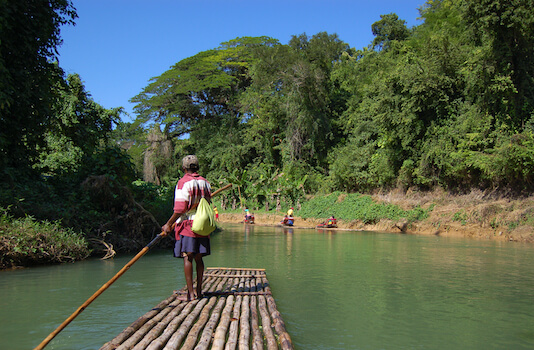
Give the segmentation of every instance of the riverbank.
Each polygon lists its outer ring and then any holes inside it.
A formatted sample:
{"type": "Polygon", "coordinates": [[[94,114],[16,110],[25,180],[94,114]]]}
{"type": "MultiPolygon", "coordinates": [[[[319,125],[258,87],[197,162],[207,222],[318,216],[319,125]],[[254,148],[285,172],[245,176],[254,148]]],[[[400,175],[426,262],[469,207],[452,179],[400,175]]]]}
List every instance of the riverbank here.
{"type": "MultiPolygon", "coordinates": [[[[480,191],[473,191],[469,194],[458,196],[453,196],[443,191],[436,191],[427,193],[413,192],[402,193],[392,192],[374,195],[373,199],[379,203],[393,204],[407,210],[419,207],[425,209],[432,208],[425,220],[411,222],[404,220],[395,221],[383,219],[374,224],[365,224],[360,221],[348,221],[338,218],[338,228],[348,230],[359,230],[409,234],[432,235],[437,235],[445,237],[460,237],[489,240],[523,242],[534,243],[534,197],[516,198],[499,197],[486,194],[480,191]]],[[[269,214],[255,211],[255,225],[278,225],[283,216],[283,212],[269,214]]],[[[299,218],[297,209],[294,227],[299,228],[314,228],[327,218],[299,218]]],[[[241,222],[243,218],[241,214],[221,212],[219,222],[236,223],[241,222]]]]}

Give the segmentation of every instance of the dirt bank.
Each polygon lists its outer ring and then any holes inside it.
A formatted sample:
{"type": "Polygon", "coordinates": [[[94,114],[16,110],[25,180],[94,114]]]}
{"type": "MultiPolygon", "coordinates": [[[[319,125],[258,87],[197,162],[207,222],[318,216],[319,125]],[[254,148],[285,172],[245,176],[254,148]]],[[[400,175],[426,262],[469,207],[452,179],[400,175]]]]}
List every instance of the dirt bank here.
{"type": "MultiPolygon", "coordinates": [[[[366,225],[358,221],[345,221],[338,218],[338,225],[339,229],[375,231],[396,233],[430,235],[437,235],[445,237],[461,237],[490,240],[524,242],[534,243],[534,197],[510,199],[503,196],[499,197],[488,195],[479,191],[474,191],[469,194],[460,196],[452,196],[442,191],[435,191],[431,193],[416,193],[418,192],[377,194],[373,196],[376,201],[394,204],[406,209],[411,209],[417,206],[424,208],[433,207],[428,218],[422,221],[415,222],[383,220],[374,225],[366,225]]],[[[283,217],[283,213],[271,214],[255,213],[255,220],[257,225],[277,225],[283,217]]],[[[294,226],[298,228],[313,228],[327,218],[309,219],[298,218],[298,210],[294,226]]],[[[221,212],[220,217],[220,222],[239,223],[244,219],[242,215],[221,212]]]]}

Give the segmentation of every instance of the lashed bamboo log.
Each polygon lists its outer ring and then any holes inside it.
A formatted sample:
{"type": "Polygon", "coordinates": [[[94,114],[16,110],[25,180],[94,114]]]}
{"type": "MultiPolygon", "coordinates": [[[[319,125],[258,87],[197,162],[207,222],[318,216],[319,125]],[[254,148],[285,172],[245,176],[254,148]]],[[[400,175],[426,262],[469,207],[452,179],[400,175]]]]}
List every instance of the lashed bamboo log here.
{"type": "Polygon", "coordinates": [[[159,350],[163,348],[181,324],[186,318],[194,308],[198,302],[196,299],[195,301],[188,303],[184,303],[186,306],[182,310],[179,315],[170,322],[160,336],[152,341],[149,345],[146,350],[159,350]]]}
{"type": "Polygon", "coordinates": [[[239,278],[239,282],[237,290],[239,292],[245,292],[245,280],[243,278],[239,278]]]}
{"type": "Polygon", "coordinates": [[[265,297],[263,296],[258,296],[258,302],[262,323],[262,328],[265,338],[267,345],[267,350],[277,350],[278,348],[277,342],[271,327],[271,320],[267,309],[265,297]]]}
{"type": "Polygon", "coordinates": [[[263,343],[260,329],[258,320],[257,301],[257,297],[253,296],[250,300],[251,321],[252,337],[252,350],[259,350],[263,349],[263,343]]]}
{"type": "Polygon", "coordinates": [[[270,313],[273,320],[276,332],[277,333],[279,342],[282,349],[293,349],[291,338],[286,330],[285,325],[282,319],[281,315],[277,309],[273,296],[267,296],[266,298],[270,313]]]}
{"type": "Polygon", "coordinates": [[[109,350],[116,349],[116,347],[127,339],[140,328],[148,321],[150,320],[163,309],[168,306],[171,302],[175,300],[175,296],[171,296],[164,300],[157,305],[151,310],[144,315],[140,317],[133,323],[124,330],[118,335],[110,341],[103,345],[100,350],[109,350]]]}
{"type": "Polygon", "coordinates": [[[238,326],[240,314],[240,310],[242,302],[242,296],[238,296],[235,302],[229,329],[228,338],[225,346],[225,350],[234,350],[237,344],[238,330],[238,326]]]}
{"type": "Polygon", "coordinates": [[[225,344],[226,334],[230,324],[232,316],[231,314],[233,309],[235,296],[231,295],[226,299],[226,304],[222,313],[221,320],[217,328],[216,327],[215,335],[213,341],[212,350],[220,350],[224,348],[225,344]]]}
{"type": "Polygon", "coordinates": [[[196,343],[200,333],[209,319],[210,313],[217,300],[216,296],[208,299],[209,300],[202,310],[200,314],[198,319],[190,330],[181,348],[181,349],[185,350],[189,350],[193,349],[196,343]]]}
{"type": "Polygon", "coordinates": [[[249,270],[256,271],[265,271],[265,269],[259,268],[239,268],[239,269],[227,267],[210,267],[206,269],[209,270],[222,270],[220,271],[227,270],[234,271],[238,270],[245,271],[251,271],[249,270]]]}
{"type": "MultiPolygon", "coordinates": [[[[231,276],[231,277],[240,278],[251,278],[256,276],[257,275],[243,274],[236,274],[231,276]]],[[[208,276],[209,277],[222,277],[220,276],[216,276],[212,274],[204,274],[204,277],[208,276]]]]}
{"type": "Polygon", "coordinates": [[[179,301],[176,301],[170,304],[171,307],[166,308],[160,311],[157,315],[147,322],[130,337],[116,348],[119,350],[131,349],[133,347],[160,321],[169,313],[172,311],[173,307],[179,304],[179,301]]]}
{"type": "Polygon", "coordinates": [[[163,349],[168,350],[178,349],[180,345],[185,338],[194,321],[198,316],[204,306],[207,302],[208,299],[203,299],[199,300],[194,309],[186,318],[182,323],[178,329],[169,340],[166,345],[163,349]]]}
{"type": "Polygon", "coordinates": [[[213,289],[209,290],[209,292],[214,292],[223,290],[224,286],[225,285],[227,280],[225,278],[221,278],[219,277],[218,283],[216,285],[213,289]]]}
{"type": "MultiPolygon", "coordinates": [[[[251,345],[253,350],[258,350],[262,349],[262,340],[261,333],[258,320],[257,301],[256,295],[250,298],[250,322],[252,334],[252,338],[251,345]]],[[[250,282],[250,293],[257,293],[257,285],[256,280],[255,273],[253,273],[252,278],[250,282]]]]}
{"type": "Polygon", "coordinates": [[[240,320],[240,325],[239,346],[239,350],[249,350],[250,330],[250,313],[249,302],[250,296],[244,296],[243,298],[241,310],[242,310],[240,320]]]}
{"type": "Polygon", "coordinates": [[[239,290],[239,279],[235,278],[231,280],[233,281],[233,282],[231,286],[231,291],[234,292],[238,292],[239,290]]]}
{"type": "Polygon", "coordinates": [[[159,337],[170,323],[179,315],[186,305],[186,303],[180,303],[159,322],[136,344],[133,350],[143,350],[147,348],[151,343],[155,339],[159,337]]]}
{"type": "Polygon", "coordinates": [[[226,303],[226,298],[223,297],[219,299],[216,306],[213,311],[209,320],[205,327],[196,347],[193,349],[198,350],[204,350],[208,348],[214,335],[214,330],[221,315],[221,311],[226,303]]]}

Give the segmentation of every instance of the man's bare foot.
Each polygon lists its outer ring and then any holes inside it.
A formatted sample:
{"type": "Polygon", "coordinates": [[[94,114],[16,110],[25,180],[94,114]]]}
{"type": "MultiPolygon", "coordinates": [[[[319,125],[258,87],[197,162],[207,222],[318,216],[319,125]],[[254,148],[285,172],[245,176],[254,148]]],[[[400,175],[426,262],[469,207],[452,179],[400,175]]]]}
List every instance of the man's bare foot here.
{"type": "Polygon", "coordinates": [[[177,299],[181,301],[191,301],[195,299],[195,298],[194,294],[192,297],[188,294],[190,293],[180,293],[177,295],[177,299]]]}
{"type": "Polygon", "coordinates": [[[198,288],[195,292],[195,295],[197,299],[202,299],[204,295],[203,294],[201,289],[199,290],[198,288]]]}

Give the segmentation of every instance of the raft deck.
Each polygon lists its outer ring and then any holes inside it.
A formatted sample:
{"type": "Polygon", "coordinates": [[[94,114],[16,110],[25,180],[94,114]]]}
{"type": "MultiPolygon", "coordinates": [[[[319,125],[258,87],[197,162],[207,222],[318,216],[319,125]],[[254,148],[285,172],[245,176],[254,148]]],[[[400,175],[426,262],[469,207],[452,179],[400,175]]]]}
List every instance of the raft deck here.
{"type": "Polygon", "coordinates": [[[226,268],[207,268],[204,275],[203,292],[204,298],[188,302],[177,300],[177,294],[185,293],[186,287],[174,293],[133,323],[112,340],[102,346],[100,350],[121,349],[236,349],[293,349],[291,339],[286,330],[284,322],[276,307],[264,269],[226,268]]]}

